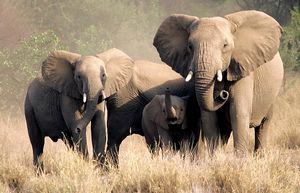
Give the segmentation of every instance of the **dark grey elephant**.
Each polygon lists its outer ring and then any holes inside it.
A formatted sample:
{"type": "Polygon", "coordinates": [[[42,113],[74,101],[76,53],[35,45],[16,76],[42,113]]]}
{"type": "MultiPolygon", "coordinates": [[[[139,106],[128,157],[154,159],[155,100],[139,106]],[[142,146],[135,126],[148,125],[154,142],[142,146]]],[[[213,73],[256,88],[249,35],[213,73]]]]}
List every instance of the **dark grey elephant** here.
{"type": "Polygon", "coordinates": [[[160,26],[155,36],[153,45],[156,47],[162,60],[183,76],[188,80],[194,81],[194,87],[197,99],[201,112],[201,126],[203,129],[204,136],[208,141],[211,150],[213,150],[217,141],[221,136],[223,143],[227,143],[229,136],[233,130],[234,147],[239,152],[244,153],[247,149],[249,138],[246,130],[250,127],[255,127],[255,150],[265,145],[268,125],[272,112],[272,106],[279,92],[283,78],[283,65],[278,51],[282,29],[278,23],[273,18],[262,12],[256,11],[243,11],[220,17],[200,18],[187,15],[176,14],[166,18],[160,26]]]}
{"type": "MultiPolygon", "coordinates": [[[[127,85],[116,93],[107,99],[108,117],[108,148],[107,152],[112,156],[114,163],[118,164],[118,155],[121,142],[128,136],[132,134],[137,134],[144,135],[142,128],[142,113],[144,108],[155,96],[164,94],[166,89],[169,88],[172,95],[181,96],[193,96],[193,84],[185,82],[184,78],[173,70],[168,65],[154,63],[147,61],[135,61],[135,63],[131,79],[127,85]]],[[[196,130],[191,130],[196,127],[199,112],[198,108],[193,105],[188,104],[196,104],[195,97],[191,97],[187,105],[187,112],[186,116],[188,120],[187,132],[190,132],[190,136],[194,139],[190,145],[191,149],[196,145],[193,142],[198,140],[199,134],[196,130]]]]}
{"type": "Polygon", "coordinates": [[[168,89],[164,95],[156,95],[145,107],[143,111],[142,123],[142,127],[145,137],[146,142],[152,154],[156,154],[159,152],[158,146],[163,150],[171,148],[174,150],[179,150],[181,146],[184,142],[189,140],[188,134],[185,130],[187,125],[186,122],[186,110],[188,97],[181,97],[170,95],[170,91],[168,89]]]}
{"type": "Polygon", "coordinates": [[[29,86],[25,102],[25,113],[28,131],[33,151],[33,163],[39,167],[43,164],[38,160],[43,152],[44,140],[45,136],[49,136],[55,143],[58,139],[66,139],[71,146],[74,146],[86,156],[88,156],[86,140],[86,126],[91,120],[93,155],[95,159],[99,159],[105,152],[107,137],[107,111],[103,100],[108,97],[127,84],[131,76],[133,66],[133,62],[126,54],[114,48],[96,56],[85,56],[65,51],[53,51],[42,64],[42,77],[35,78],[29,86]]]}

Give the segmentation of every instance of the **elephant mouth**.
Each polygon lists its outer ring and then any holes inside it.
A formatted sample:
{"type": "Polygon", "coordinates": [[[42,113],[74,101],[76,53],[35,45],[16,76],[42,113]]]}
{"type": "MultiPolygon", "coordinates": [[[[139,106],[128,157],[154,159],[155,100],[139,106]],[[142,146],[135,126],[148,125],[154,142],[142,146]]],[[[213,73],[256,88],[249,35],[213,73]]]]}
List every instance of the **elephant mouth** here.
{"type": "Polygon", "coordinates": [[[167,121],[169,125],[174,125],[178,123],[178,119],[175,117],[173,118],[167,118],[167,121]]]}
{"type": "Polygon", "coordinates": [[[178,124],[177,123],[173,124],[168,124],[169,130],[171,132],[178,132],[182,130],[182,124],[178,124]]]}

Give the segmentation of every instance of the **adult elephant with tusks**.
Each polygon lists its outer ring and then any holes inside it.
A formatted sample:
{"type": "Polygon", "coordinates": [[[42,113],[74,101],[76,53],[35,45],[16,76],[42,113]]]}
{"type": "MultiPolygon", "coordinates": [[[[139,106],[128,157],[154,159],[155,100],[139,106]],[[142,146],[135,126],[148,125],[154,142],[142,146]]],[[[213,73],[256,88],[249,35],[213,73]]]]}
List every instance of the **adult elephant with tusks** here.
{"type": "Polygon", "coordinates": [[[66,139],[69,144],[76,147],[84,156],[88,156],[86,140],[86,127],[91,120],[93,154],[95,159],[101,158],[105,153],[107,138],[107,112],[105,104],[103,100],[113,94],[121,88],[126,85],[130,78],[133,66],[133,62],[130,57],[125,54],[121,51],[116,49],[111,49],[95,56],[82,56],[78,54],[65,51],[53,51],[42,64],[42,76],[35,79],[29,86],[25,102],[25,114],[28,130],[33,152],[33,159],[34,163],[37,167],[42,169],[42,161],[39,159],[43,152],[44,141],[44,137],[48,136],[55,142],[59,139],[66,139]]]}
{"type": "Polygon", "coordinates": [[[234,147],[237,153],[244,154],[247,150],[249,138],[247,135],[247,130],[250,126],[255,128],[255,150],[265,145],[268,125],[272,112],[272,106],[279,92],[283,78],[283,65],[278,51],[282,29],[275,19],[262,12],[251,10],[253,11],[242,11],[230,14],[223,17],[216,17],[200,18],[193,16],[178,14],[172,15],[165,19],[159,28],[155,36],[153,45],[157,48],[162,60],[168,64],[176,71],[186,78],[186,81],[193,81],[197,100],[200,107],[201,115],[201,125],[205,139],[206,139],[210,150],[214,149],[219,139],[226,143],[233,130],[234,147]]]}

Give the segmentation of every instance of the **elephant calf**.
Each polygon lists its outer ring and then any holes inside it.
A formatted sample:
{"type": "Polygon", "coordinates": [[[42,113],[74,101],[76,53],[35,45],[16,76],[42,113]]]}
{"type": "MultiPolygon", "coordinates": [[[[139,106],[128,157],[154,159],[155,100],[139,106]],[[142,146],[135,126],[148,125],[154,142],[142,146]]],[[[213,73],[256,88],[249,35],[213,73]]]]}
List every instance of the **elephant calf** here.
{"type": "Polygon", "coordinates": [[[173,149],[178,150],[181,144],[185,138],[187,141],[188,137],[187,132],[185,132],[186,127],[185,122],[186,121],[185,116],[187,104],[187,97],[181,97],[170,95],[170,91],[166,91],[165,95],[156,95],[145,107],[143,111],[142,126],[144,133],[146,141],[150,149],[151,153],[156,153],[157,147],[158,145],[163,150],[171,146],[173,149]]]}
{"type": "Polygon", "coordinates": [[[132,60],[125,54],[119,50],[115,49],[111,49],[96,56],[85,56],[65,51],[53,51],[42,64],[42,77],[36,78],[29,86],[25,102],[25,115],[30,139],[33,151],[33,161],[35,165],[42,169],[42,163],[39,159],[43,152],[44,141],[44,137],[48,136],[55,142],[59,139],[65,139],[71,146],[75,146],[86,156],[88,155],[86,141],[86,126],[91,121],[92,138],[94,157],[97,159],[105,153],[105,149],[107,137],[107,129],[106,122],[107,113],[103,99],[113,94],[120,88],[126,85],[131,76],[133,64],[132,60]]]}

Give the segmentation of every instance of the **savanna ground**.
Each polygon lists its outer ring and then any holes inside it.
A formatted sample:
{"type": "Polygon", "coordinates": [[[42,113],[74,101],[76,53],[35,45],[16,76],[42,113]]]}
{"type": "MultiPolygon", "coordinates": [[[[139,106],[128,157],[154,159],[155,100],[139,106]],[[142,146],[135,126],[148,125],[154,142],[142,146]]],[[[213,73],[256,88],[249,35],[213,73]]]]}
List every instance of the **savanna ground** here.
{"type": "MultiPolygon", "coordinates": [[[[121,144],[120,163],[119,170],[111,167],[109,171],[105,171],[95,168],[95,163],[83,159],[65,146],[62,142],[54,143],[47,137],[44,151],[45,174],[37,176],[32,165],[32,153],[24,118],[10,119],[8,115],[2,114],[0,128],[0,192],[131,192],[281,192],[300,192],[300,81],[299,74],[289,74],[281,93],[276,103],[274,115],[270,129],[268,146],[263,153],[253,157],[252,153],[240,159],[234,155],[232,139],[226,147],[219,148],[214,156],[210,157],[201,143],[198,155],[192,160],[189,155],[184,159],[177,153],[168,152],[162,157],[151,158],[143,138],[137,135],[129,137],[121,144]]],[[[253,139],[253,129],[249,129],[249,136],[253,139]]],[[[248,148],[253,147],[253,140],[248,148]]]]}
{"type": "Polygon", "coordinates": [[[300,0],[270,0],[266,1],[248,0],[133,0],[23,0],[0,0],[0,165],[0,192],[84,192],[194,192],[212,193],[219,192],[278,192],[283,193],[300,192],[300,46],[300,0]],[[270,127],[268,145],[263,153],[253,156],[253,129],[248,129],[251,140],[249,155],[238,159],[234,154],[232,138],[226,147],[219,148],[213,156],[209,156],[203,144],[199,144],[199,153],[192,160],[189,155],[184,159],[177,153],[168,152],[162,156],[151,158],[143,138],[135,135],[127,138],[121,145],[119,169],[111,167],[109,171],[102,171],[91,161],[86,161],[65,146],[62,142],[54,143],[47,137],[44,152],[45,174],[37,176],[32,165],[32,153],[22,108],[27,86],[32,79],[40,73],[40,64],[52,50],[63,49],[85,55],[98,53],[113,47],[119,48],[135,59],[145,59],[160,62],[158,55],[151,43],[157,28],[164,18],[173,13],[184,13],[201,17],[208,16],[223,15],[245,9],[255,9],[264,11],[278,20],[283,27],[284,31],[281,41],[280,52],[284,62],[286,73],[284,85],[275,106],[274,116],[270,127]]]}

